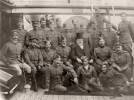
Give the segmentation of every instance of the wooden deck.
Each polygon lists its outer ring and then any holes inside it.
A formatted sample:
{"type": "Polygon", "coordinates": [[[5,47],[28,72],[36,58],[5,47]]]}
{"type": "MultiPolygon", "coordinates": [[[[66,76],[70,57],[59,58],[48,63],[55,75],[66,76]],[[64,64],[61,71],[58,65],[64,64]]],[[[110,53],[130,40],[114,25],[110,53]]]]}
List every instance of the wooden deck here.
{"type": "Polygon", "coordinates": [[[8,100],[134,100],[134,96],[125,96],[119,97],[105,96],[87,96],[81,95],[83,96],[77,95],[45,95],[43,90],[38,91],[40,92],[27,91],[29,92],[19,92],[17,93],[8,100]]]}

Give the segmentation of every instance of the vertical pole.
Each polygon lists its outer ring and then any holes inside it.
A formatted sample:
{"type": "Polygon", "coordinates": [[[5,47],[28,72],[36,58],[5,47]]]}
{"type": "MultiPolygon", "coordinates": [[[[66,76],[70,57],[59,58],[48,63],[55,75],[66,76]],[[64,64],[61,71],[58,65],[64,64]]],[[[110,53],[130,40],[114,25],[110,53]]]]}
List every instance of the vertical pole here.
{"type": "Polygon", "coordinates": [[[91,0],[91,13],[93,17],[93,15],[94,5],[93,4],[93,0],[91,0]]]}
{"type": "Polygon", "coordinates": [[[0,12],[0,49],[2,45],[2,12],[0,12]]]}

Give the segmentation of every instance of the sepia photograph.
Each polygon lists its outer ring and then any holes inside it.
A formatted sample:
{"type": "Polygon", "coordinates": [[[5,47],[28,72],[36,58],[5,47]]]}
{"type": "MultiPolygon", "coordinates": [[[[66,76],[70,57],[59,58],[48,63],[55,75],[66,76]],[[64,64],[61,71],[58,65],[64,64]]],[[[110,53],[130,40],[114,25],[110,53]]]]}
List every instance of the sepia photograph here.
{"type": "Polygon", "coordinates": [[[134,0],[0,0],[0,100],[134,100],[134,0]]]}

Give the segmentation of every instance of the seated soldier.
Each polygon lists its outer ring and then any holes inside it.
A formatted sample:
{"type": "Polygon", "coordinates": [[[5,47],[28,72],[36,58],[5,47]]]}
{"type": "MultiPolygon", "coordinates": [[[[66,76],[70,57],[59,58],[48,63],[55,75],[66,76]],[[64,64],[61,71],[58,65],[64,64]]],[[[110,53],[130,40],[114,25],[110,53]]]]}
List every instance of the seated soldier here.
{"type": "Polygon", "coordinates": [[[22,69],[24,69],[27,73],[31,73],[31,67],[25,63],[24,62],[21,56],[22,50],[23,52],[22,44],[18,42],[18,34],[16,30],[13,30],[10,38],[10,41],[5,44],[1,50],[1,53],[2,59],[7,66],[9,66],[9,69],[14,70],[18,76],[22,76],[22,69]]]}
{"type": "Polygon", "coordinates": [[[61,58],[64,64],[66,65],[69,61],[69,57],[71,49],[68,45],[67,47],[67,42],[66,38],[62,36],[61,39],[60,45],[56,48],[56,53],[61,56],[61,58]]]}
{"type": "Polygon", "coordinates": [[[48,91],[48,90],[52,91],[63,92],[67,91],[67,88],[64,86],[63,85],[62,77],[64,77],[62,75],[64,70],[66,70],[72,73],[72,74],[74,78],[74,82],[77,83],[78,83],[77,79],[77,75],[73,69],[73,68],[66,66],[63,64],[59,55],[56,55],[53,61],[53,63],[49,70],[49,74],[47,74],[47,80],[46,78],[47,82],[47,89],[44,91],[48,91]]]}
{"type": "Polygon", "coordinates": [[[37,43],[37,39],[35,38],[34,37],[31,41],[31,45],[29,45],[27,49],[26,49],[24,54],[25,60],[26,63],[30,66],[32,70],[32,74],[27,77],[27,78],[32,79],[32,86],[34,91],[37,91],[37,87],[36,78],[37,71],[40,71],[43,65],[43,58],[41,53],[38,47],[39,47],[37,43]]]}
{"type": "Polygon", "coordinates": [[[131,78],[131,70],[130,66],[131,62],[131,58],[130,54],[126,51],[123,50],[121,44],[117,43],[115,49],[115,50],[112,55],[111,59],[112,65],[116,70],[123,74],[130,80],[131,78]]]}
{"type": "Polygon", "coordinates": [[[46,75],[48,71],[46,70],[50,67],[48,66],[51,66],[54,56],[55,58],[56,52],[56,51],[52,49],[51,48],[51,42],[49,41],[45,41],[44,47],[41,52],[42,52],[43,60],[43,69],[45,73],[43,74],[41,75],[43,75],[42,78],[42,85],[41,83],[42,88],[46,88],[45,84],[46,82],[46,78],[45,80],[46,76],[46,75]]]}
{"type": "Polygon", "coordinates": [[[78,72],[77,74],[79,79],[79,83],[81,86],[82,87],[87,91],[101,90],[99,89],[101,89],[99,85],[99,78],[98,80],[97,75],[95,69],[92,65],[90,65],[87,57],[85,56],[83,56],[82,59],[82,63],[83,63],[81,67],[79,67],[78,72]]]}
{"type": "Polygon", "coordinates": [[[106,63],[105,62],[102,66],[102,71],[99,76],[102,87],[103,85],[104,90],[117,90],[117,92],[126,92],[124,91],[128,88],[126,87],[129,86],[129,83],[126,77],[125,76],[114,69],[106,63]]]}
{"type": "Polygon", "coordinates": [[[94,55],[95,59],[94,57],[95,61],[95,67],[98,75],[100,73],[102,64],[105,62],[107,62],[108,63],[111,57],[111,55],[112,53],[110,48],[105,45],[105,41],[102,37],[99,41],[99,47],[95,48],[94,51],[94,55]]]}
{"type": "Polygon", "coordinates": [[[51,48],[51,41],[47,40],[49,41],[45,41],[44,44],[44,48],[41,52],[43,57],[43,64],[44,66],[48,64],[49,65],[50,64],[51,66],[54,56],[56,55],[56,51],[52,49],[51,48]]]}

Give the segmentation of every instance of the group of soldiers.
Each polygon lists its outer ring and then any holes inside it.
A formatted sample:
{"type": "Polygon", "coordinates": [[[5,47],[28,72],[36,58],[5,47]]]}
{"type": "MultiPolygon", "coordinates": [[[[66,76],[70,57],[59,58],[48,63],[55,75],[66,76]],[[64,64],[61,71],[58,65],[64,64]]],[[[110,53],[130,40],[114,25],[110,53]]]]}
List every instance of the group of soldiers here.
{"type": "Polygon", "coordinates": [[[122,20],[117,28],[104,18],[104,16],[100,12],[98,8],[93,17],[92,16],[89,23],[87,26],[86,30],[78,29],[75,27],[71,30],[66,28],[66,25],[63,27],[57,23],[57,27],[53,27],[53,22],[50,23],[49,27],[46,26],[46,21],[44,18],[32,20],[32,24],[33,28],[32,30],[28,32],[23,29],[23,22],[21,21],[18,22],[18,28],[11,31],[10,41],[5,44],[1,50],[2,60],[11,69],[15,71],[17,76],[22,77],[25,72],[26,83],[24,87],[33,89],[34,91],[38,91],[38,82],[45,91],[58,91],[63,92],[68,91],[68,86],[74,86],[78,87],[80,91],[84,92],[84,91],[88,92],[95,91],[102,91],[106,89],[115,89],[119,91],[126,91],[130,85],[130,82],[133,81],[133,63],[132,48],[133,36],[134,32],[131,24],[126,18],[126,13],[122,13],[121,16],[122,20]],[[103,28],[105,22],[107,24],[107,28],[103,28]]]}

